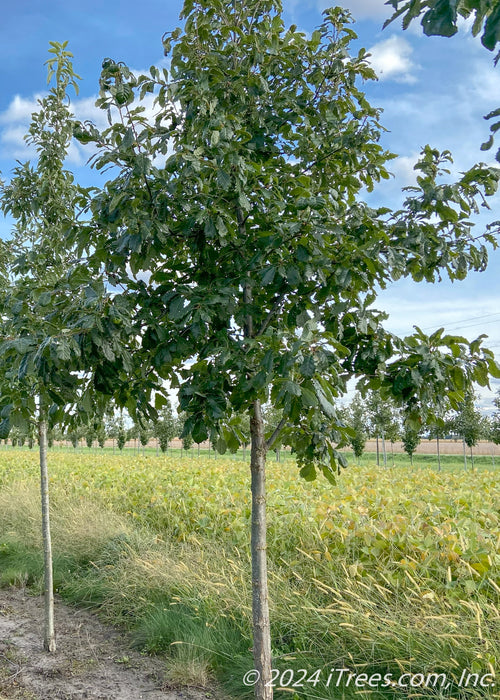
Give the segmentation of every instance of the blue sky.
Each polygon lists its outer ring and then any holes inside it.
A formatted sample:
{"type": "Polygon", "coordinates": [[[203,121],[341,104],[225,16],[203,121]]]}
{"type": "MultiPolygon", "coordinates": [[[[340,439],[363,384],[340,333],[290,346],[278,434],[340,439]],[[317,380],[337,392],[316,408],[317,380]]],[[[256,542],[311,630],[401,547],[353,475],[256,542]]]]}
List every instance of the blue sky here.
{"type": "MultiPolygon", "coordinates": [[[[397,24],[381,30],[388,13],[383,0],[344,0],[344,6],[351,10],[359,39],[355,46],[370,49],[379,81],[365,85],[371,104],[384,108],[381,122],[389,131],[383,137],[383,144],[399,156],[390,166],[395,178],[375,191],[371,201],[396,206],[401,200],[401,187],[413,183],[413,167],[421,147],[428,143],[441,150],[449,149],[454,157],[454,172],[459,173],[482,159],[492,163],[494,151],[480,152],[480,144],[488,137],[488,125],[481,117],[500,105],[500,70],[493,67],[491,54],[472,38],[465,24],[453,39],[423,37],[419,24],[404,33],[397,24]]],[[[104,57],[122,60],[134,69],[143,71],[164,59],[161,42],[162,34],[178,25],[181,0],[143,0],[142,4],[129,0],[88,0],[84,3],[55,0],[19,0],[2,8],[2,40],[0,44],[0,171],[6,179],[17,160],[30,158],[22,140],[38,96],[46,90],[46,66],[48,42],[68,40],[73,53],[75,69],[82,77],[79,97],[73,101],[73,108],[79,118],[103,120],[94,106],[101,63],[104,57]]],[[[431,285],[401,281],[380,295],[377,306],[391,313],[387,326],[394,332],[405,334],[416,324],[430,331],[442,326],[473,339],[482,332],[489,335],[488,344],[500,357],[500,254],[499,250],[491,253],[487,272],[473,274],[462,283],[431,285]]],[[[321,22],[321,11],[332,4],[326,0],[284,0],[284,20],[310,32],[321,22]]],[[[85,168],[86,154],[76,144],[71,152],[68,164],[82,184],[99,181],[99,176],[85,168]]],[[[478,232],[485,223],[500,217],[500,196],[491,201],[493,210],[478,220],[478,232]]],[[[482,391],[482,405],[490,404],[491,392],[482,391]]],[[[0,234],[8,235],[9,223],[0,221],[0,234]]]]}

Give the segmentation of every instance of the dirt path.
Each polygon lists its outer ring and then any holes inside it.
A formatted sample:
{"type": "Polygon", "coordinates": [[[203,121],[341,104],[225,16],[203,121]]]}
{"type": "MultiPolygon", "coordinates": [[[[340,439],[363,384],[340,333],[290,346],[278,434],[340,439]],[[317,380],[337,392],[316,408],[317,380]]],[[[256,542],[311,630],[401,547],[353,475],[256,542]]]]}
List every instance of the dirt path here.
{"type": "Polygon", "coordinates": [[[194,689],[170,689],[164,680],[162,660],[143,656],[131,650],[124,635],[104,625],[91,613],[66,606],[58,601],[56,615],[58,652],[54,655],[47,654],[41,650],[42,637],[43,603],[42,597],[32,597],[23,590],[0,590],[0,700],[73,700],[84,698],[99,700],[201,700],[214,697],[213,692],[194,689]]]}

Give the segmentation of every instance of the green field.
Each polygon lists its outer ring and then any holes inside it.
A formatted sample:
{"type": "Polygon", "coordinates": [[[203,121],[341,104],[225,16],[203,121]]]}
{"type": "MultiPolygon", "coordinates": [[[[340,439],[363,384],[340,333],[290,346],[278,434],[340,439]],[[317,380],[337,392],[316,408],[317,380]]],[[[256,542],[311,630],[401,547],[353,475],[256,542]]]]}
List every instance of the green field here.
{"type": "MultiPolygon", "coordinates": [[[[386,469],[364,464],[343,471],[334,487],[319,479],[311,484],[300,481],[293,460],[269,463],[269,556],[274,668],[283,669],[308,670],[309,681],[275,692],[278,698],[500,697],[494,688],[459,688],[456,683],[464,668],[479,675],[494,672],[500,657],[500,485],[495,471],[480,459],[476,470],[464,472],[460,459],[446,460],[446,468],[439,474],[427,455],[420,455],[412,471],[408,464],[386,469]],[[329,670],[343,667],[364,674],[446,673],[448,688],[378,689],[326,686],[329,670]]],[[[69,601],[97,608],[105,618],[128,628],[137,647],[166,655],[171,682],[190,681],[198,685],[215,676],[235,698],[251,697],[253,691],[242,686],[243,673],[253,667],[251,651],[251,586],[249,556],[250,500],[247,467],[241,459],[119,454],[54,452],[50,456],[55,565],[58,592],[69,601]]],[[[2,585],[27,583],[40,590],[42,570],[36,453],[6,448],[0,452],[0,581],[2,585]]]]}

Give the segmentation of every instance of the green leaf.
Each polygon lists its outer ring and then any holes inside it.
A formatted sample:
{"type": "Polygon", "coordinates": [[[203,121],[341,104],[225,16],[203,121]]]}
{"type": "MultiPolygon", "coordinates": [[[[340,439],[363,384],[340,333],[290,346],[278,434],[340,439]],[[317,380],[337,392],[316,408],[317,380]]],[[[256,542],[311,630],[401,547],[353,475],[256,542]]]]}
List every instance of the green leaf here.
{"type": "Polygon", "coordinates": [[[495,378],[500,379],[500,365],[494,360],[490,359],[487,363],[488,365],[488,369],[491,376],[495,378]]]}
{"type": "Polygon", "coordinates": [[[322,472],[325,477],[329,483],[335,486],[337,484],[336,475],[329,465],[322,465],[322,472]]]}
{"type": "Polygon", "coordinates": [[[64,338],[59,340],[56,346],[56,354],[59,359],[63,361],[69,361],[71,358],[71,352],[68,341],[64,338]]]}
{"type": "Polygon", "coordinates": [[[314,407],[318,405],[318,401],[317,397],[315,393],[309,389],[301,385],[302,403],[306,406],[314,407]]]}
{"type": "Polygon", "coordinates": [[[315,362],[313,357],[309,355],[305,357],[300,367],[300,372],[304,377],[309,378],[313,377],[316,371],[316,367],[315,362]]]}
{"type": "Polygon", "coordinates": [[[312,382],[315,389],[317,398],[319,402],[321,408],[325,415],[329,418],[336,418],[336,411],[335,407],[327,398],[323,389],[317,379],[312,379],[312,382]]]}
{"type": "Polygon", "coordinates": [[[483,46],[492,51],[495,47],[498,41],[500,41],[500,6],[497,2],[493,7],[491,14],[488,17],[485,24],[483,34],[481,40],[483,46]]]}
{"type": "Polygon", "coordinates": [[[250,211],[251,207],[251,204],[248,198],[245,193],[240,193],[238,197],[238,202],[241,207],[244,211],[250,211]]]}
{"type": "Polygon", "coordinates": [[[494,140],[494,135],[492,134],[487,141],[481,144],[480,149],[480,150],[484,151],[488,150],[493,146],[494,140]]]}
{"type": "Polygon", "coordinates": [[[217,183],[222,189],[227,191],[231,185],[231,179],[230,175],[223,170],[218,168],[217,173],[217,183]]]}
{"type": "Polygon", "coordinates": [[[219,454],[225,454],[227,450],[227,445],[226,441],[223,437],[219,437],[215,444],[216,449],[219,454]]]}
{"type": "Polygon", "coordinates": [[[309,463],[300,469],[299,475],[306,481],[310,482],[315,480],[317,475],[315,467],[313,463],[309,463]]]}
{"type": "Polygon", "coordinates": [[[457,0],[437,0],[434,5],[430,10],[426,12],[422,20],[422,24],[425,34],[428,36],[440,35],[441,36],[450,37],[457,33],[457,28],[456,24],[457,16],[456,10],[457,0]]]}
{"type": "Polygon", "coordinates": [[[184,298],[178,295],[177,294],[171,302],[169,306],[169,315],[172,320],[178,320],[184,317],[185,315],[184,298]]]}
{"type": "Polygon", "coordinates": [[[270,266],[266,268],[265,268],[262,275],[261,280],[262,285],[266,286],[272,283],[274,279],[276,273],[276,269],[274,266],[270,266]]]}
{"type": "Polygon", "coordinates": [[[169,399],[162,394],[156,391],[155,396],[155,407],[158,411],[159,410],[163,407],[169,405],[169,399]]]}
{"type": "Polygon", "coordinates": [[[0,421],[0,439],[7,439],[11,429],[11,426],[9,418],[6,418],[0,421]]]}
{"type": "Polygon", "coordinates": [[[207,428],[203,421],[200,420],[196,421],[192,431],[192,437],[195,443],[200,444],[208,439],[208,433],[207,428]]]}
{"type": "Polygon", "coordinates": [[[52,297],[52,292],[48,291],[46,291],[39,295],[38,302],[39,306],[46,306],[51,303],[52,297]]]}

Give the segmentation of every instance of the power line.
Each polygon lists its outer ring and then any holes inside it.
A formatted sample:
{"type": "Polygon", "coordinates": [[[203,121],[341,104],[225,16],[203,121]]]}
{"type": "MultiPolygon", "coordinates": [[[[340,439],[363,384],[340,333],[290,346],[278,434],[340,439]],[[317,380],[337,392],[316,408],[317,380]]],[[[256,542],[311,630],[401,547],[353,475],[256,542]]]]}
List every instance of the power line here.
{"type": "Polygon", "coordinates": [[[467,329],[468,328],[472,328],[472,327],[488,325],[494,323],[500,323],[500,319],[496,319],[494,320],[486,321],[482,321],[478,323],[476,323],[465,325],[453,326],[452,328],[448,328],[445,330],[452,330],[450,331],[457,330],[463,328],[467,329]]]}
{"type": "MultiPolygon", "coordinates": [[[[500,312],[493,312],[495,313],[490,313],[470,318],[452,322],[453,323],[458,324],[467,323],[471,321],[476,321],[481,319],[488,318],[494,316],[500,316],[500,312]]],[[[424,327],[422,330],[430,330],[435,329],[437,330],[440,326],[433,325],[433,326],[424,327]]]]}

